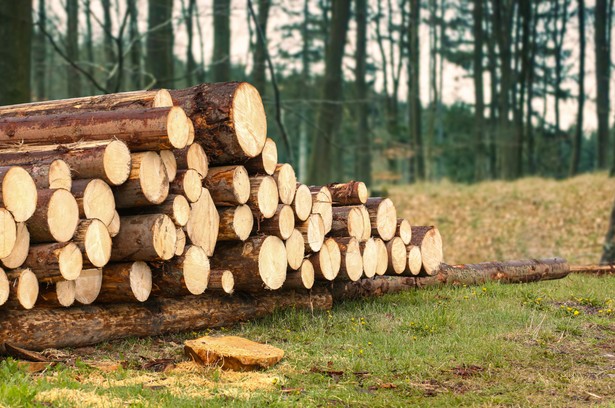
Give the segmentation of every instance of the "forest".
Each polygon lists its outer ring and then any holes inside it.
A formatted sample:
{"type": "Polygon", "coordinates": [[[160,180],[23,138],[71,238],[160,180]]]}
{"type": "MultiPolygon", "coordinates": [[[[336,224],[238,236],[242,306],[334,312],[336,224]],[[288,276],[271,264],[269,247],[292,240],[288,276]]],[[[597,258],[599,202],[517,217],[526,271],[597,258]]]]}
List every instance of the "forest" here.
{"type": "Polygon", "coordinates": [[[459,182],[476,182],[489,179],[513,179],[533,175],[561,178],[595,170],[615,171],[615,143],[610,131],[611,43],[613,0],[514,1],[510,0],[234,0],[35,0],[0,2],[0,105],[144,89],[187,87],[202,82],[249,81],[258,88],[267,107],[269,136],[279,144],[281,160],[292,163],[303,182],[322,184],[334,180],[361,179],[371,186],[447,179],[459,182]]]}

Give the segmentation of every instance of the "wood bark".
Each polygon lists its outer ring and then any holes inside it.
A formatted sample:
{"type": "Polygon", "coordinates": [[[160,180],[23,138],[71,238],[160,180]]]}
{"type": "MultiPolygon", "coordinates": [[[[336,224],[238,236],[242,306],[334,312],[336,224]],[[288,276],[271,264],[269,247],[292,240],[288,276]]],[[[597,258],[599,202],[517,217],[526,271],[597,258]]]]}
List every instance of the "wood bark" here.
{"type": "Polygon", "coordinates": [[[196,295],[200,295],[207,289],[208,285],[210,269],[210,262],[205,251],[197,246],[193,245],[188,247],[183,256],[176,257],[169,261],[152,264],[154,269],[153,274],[154,286],[153,290],[155,295],[169,296],[196,295]]]}
{"type": "Polygon", "coordinates": [[[211,259],[211,265],[213,269],[228,269],[233,273],[236,290],[245,291],[268,289],[275,290],[281,287],[286,277],[287,263],[286,249],[282,240],[273,236],[254,236],[241,243],[222,242],[219,249],[211,259]]]}
{"type": "Polygon", "coordinates": [[[250,197],[250,179],[246,170],[243,166],[238,166],[234,165],[230,166],[213,167],[209,169],[208,175],[205,177],[203,185],[209,190],[213,200],[219,206],[235,206],[245,204],[250,197]]]}
{"type": "Polygon", "coordinates": [[[62,280],[54,284],[42,284],[39,289],[39,293],[36,305],[37,308],[58,308],[69,307],[73,305],[75,301],[76,291],[76,285],[75,281],[62,280]]]}
{"type": "Polygon", "coordinates": [[[346,183],[331,183],[327,185],[332,197],[332,204],[340,206],[366,204],[368,197],[368,191],[365,183],[356,181],[351,181],[346,183]]]}
{"type": "Polygon", "coordinates": [[[34,245],[30,246],[28,254],[22,266],[33,271],[41,282],[57,282],[63,280],[74,280],[78,278],[83,268],[83,256],[81,251],[75,243],[70,242],[66,243],[57,243],[34,245]]]}
{"type": "Polygon", "coordinates": [[[175,225],[182,227],[186,225],[190,217],[191,211],[190,203],[188,201],[183,195],[169,195],[165,201],[158,205],[121,210],[121,215],[126,216],[133,215],[156,214],[164,214],[171,218],[175,225]]]}
{"type": "Polygon", "coordinates": [[[333,304],[330,292],[321,288],[315,288],[311,291],[284,291],[229,297],[225,295],[189,296],[177,299],[163,298],[153,298],[141,305],[135,304],[121,304],[75,307],[64,309],[39,309],[31,311],[8,310],[0,309],[0,352],[4,353],[4,343],[9,343],[31,350],[39,351],[48,348],[76,347],[96,344],[105,341],[135,336],[140,337],[207,328],[227,327],[240,322],[268,316],[274,311],[289,308],[313,310],[329,310],[333,304]]]}
{"type": "Polygon", "coordinates": [[[260,154],[266,141],[267,129],[265,111],[258,91],[250,84],[243,82],[227,82],[221,83],[201,84],[191,88],[171,92],[174,100],[183,107],[195,126],[195,139],[204,149],[211,163],[215,165],[243,162],[260,154]]]}
{"type": "Polygon", "coordinates": [[[210,271],[208,287],[208,291],[221,291],[227,294],[233,294],[234,290],[234,278],[232,272],[229,270],[225,270],[215,269],[210,271]]]}
{"type": "Polygon", "coordinates": [[[38,190],[38,204],[36,210],[32,216],[27,222],[30,235],[31,242],[35,243],[50,242],[66,242],[72,239],[79,222],[79,209],[77,201],[69,191],[62,189],[55,190],[38,190]]]}
{"type": "Polygon", "coordinates": [[[169,260],[174,256],[176,244],[176,229],[172,220],[167,216],[163,214],[149,214],[147,215],[140,215],[121,217],[121,227],[119,233],[113,239],[113,251],[111,255],[111,260],[115,262],[138,261],[146,261],[169,260]]]}
{"type": "Polygon", "coordinates": [[[328,234],[329,236],[344,237],[353,237],[361,241],[365,241],[364,237],[366,236],[365,229],[365,224],[363,214],[359,206],[344,206],[342,207],[334,207],[332,212],[333,220],[332,227],[328,234]]]}
{"type": "MultiPolygon", "coordinates": [[[[19,164],[32,178],[35,184],[38,189],[53,189],[62,188],[70,191],[72,182],[71,173],[70,169],[64,161],[57,159],[46,163],[42,161],[42,163],[35,161],[28,163],[23,162],[19,164]]],[[[0,173],[5,175],[12,165],[2,162],[3,166],[0,167],[0,173]]]]}
{"type": "Polygon", "coordinates": [[[245,241],[249,236],[252,231],[254,223],[254,218],[251,209],[246,205],[243,205],[235,207],[224,207],[219,209],[219,214],[220,220],[219,224],[218,241],[245,241]]]}
{"type": "Polygon", "coordinates": [[[95,302],[104,303],[119,303],[142,302],[146,301],[149,297],[152,289],[152,275],[150,267],[144,262],[139,261],[135,262],[110,264],[104,267],[102,271],[102,281],[100,291],[95,302]]]}
{"type": "Polygon", "coordinates": [[[604,275],[611,275],[615,274],[615,265],[570,265],[570,273],[575,273],[594,274],[599,276],[604,275]]]}
{"type": "Polygon", "coordinates": [[[92,141],[116,138],[125,142],[132,151],[143,151],[185,147],[188,140],[188,120],[184,111],[180,107],[130,110],[80,112],[67,114],[63,113],[51,115],[19,117],[7,117],[0,121],[0,144],[22,143],[32,145],[75,143],[84,140],[92,141]]]}

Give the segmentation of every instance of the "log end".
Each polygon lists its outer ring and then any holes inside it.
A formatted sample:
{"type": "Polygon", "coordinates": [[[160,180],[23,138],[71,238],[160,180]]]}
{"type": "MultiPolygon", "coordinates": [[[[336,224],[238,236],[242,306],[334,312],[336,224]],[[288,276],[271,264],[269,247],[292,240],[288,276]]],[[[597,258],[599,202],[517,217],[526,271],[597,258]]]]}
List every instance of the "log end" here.
{"type": "Polygon", "coordinates": [[[6,173],[2,181],[2,198],[4,206],[11,212],[16,222],[25,222],[33,215],[36,209],[38,196],[36,186],[34,180],[27,171],[20,167],[15,166],[9,169],[6,173]]]}
{"type": "Polygon", "coordinates": [[[376,242],[373,238],[369,238],[366,242],[362,243],[362,252],[363,260],[364,272],[367,278],[373,278],[376,274],[378,262],[378,248],[376,242]]]}
{"type": "Polygon", "coordinates": [[[176,237],[177,235],[175,251],[175,256],[179,256],[183,255],[186,249],[186,235],[183,228],[179,227],[176,230],[176,237]]]}
{"type": "Polygon", "coordinates": [[[409,245],[411,241],[412,235],[412,231],[410,222],[406,219],[398,219],[398,225],[397,236],[399,236],[402,240],[404,244],[405,245],[409,245]]]}
{"type": "Polygon", "coordinates": [[[16,227],[16,239],[12,251],[8,256],[1,259],[3,265],[10,269],[14,269],[20,267],[25,261],[28,255],[30,244],[30,235],[26,225],[26,223],[18,223],[16,227]]]}
{"type": "Polygon", "coordinates": [[[152,237],[154,249],[159,258],[163,260],[169,260],[175,255],[177,238],[176,228],[171,218],[161,213],[156,219],[153,225],[152,232],[152,237]]]}
{"type": "Polygon", "coordinates": [[[268,236],[263,242],[259,251],[258,260],[259,274],[263,282],[268,289],[275,290],[281,288],[286,278],[287,264],[287,258],[285,246],[283,241],[277,237],[273,236],[268,236]]]}
{"type": "Polygon", "coordinates": [[[432,227],[425,235],[420,246],[423,268],[429,277],[435,275],[438,271],[443,260],[443,249],[441,236],[438,229],[436,227],[432,227]]]}
{"type": "Polygon", "coordinates": [[[113,140],[106,146],[103,158],[103,167],[106,177],[106,181],[115,186],[123,184],[129,177],[131,169],[131,160],[130,150],[124,142],[117,140],[113,140]]]}
{"type": "Polygon", "coordinates": [[[208,173],[209,165],[207,156],[202,146],[198,143],[192,143],[188,149],[186,155],[187,165],[189,169],[196,170],[202,178],[206,177],[208,173]]]}
{"type": "Polygon", "coordinates": [[[101,269],[84,269],[75,281],[75,300],[84,305],[88,305],[93,303],[99,295],[102,285],[103,274],[101,269]]]}
{"type": "Polygon", "coordinates": [[[159,153],[163,163],[169,182],[171,182],[175,179],[177,172],[177,163],[174,155],[171,150],[161,150],[159,153]]]}
{"type": "Polygon", "coordinates": [[[58,265],[60,273],[65,280],[75,280],[80,276],[83,266],[83,256],[79,248],[76,244],[69,242],[59,251],[58,260],[58,265]]]}
{"type": "Polygon", "coordinates": [[[313,200],[312,213],[320,214],[323,220],[324,225],[326,234],[330,232],[332,227],[333,220],[332,207],[332,195],[329,189],[326,186],[321,188],[317,193],[313,195],[313,200]]]}
{"type": "Polygon", "coordinates": [[[115,215],[115,200],[113,192],[108,184],[101,179],[92,179],[87,185],[83,194],[83,210],[86,218],[93,218],[98,219],[108,226],[112,221],[115,215]]]}
{"type": "Polygon", "coordinates": [[[111,255],[112,243],[111,237],[105,224],[101,221],[97,219],[92,219],[86,230],[84,240],[85,252],[90,263],[96,267],[100,268],[106,265],[109,261],[111,255]]]}
{"type": "Polygon", "coordinates": [[[278,155],[277,146],[275,142],[272,138],[267,138],[261,154],[262,164],[264,172],[269,175],[273,175],[276,169],[278,161],[278,155]]]}
{"type": "Polygon", "coordinates": [[[55,283],[55,294],[58,304],[64,307],[69,307],[73,305],[75,301],[76,293],[76,282],[73,280],[69,281],[65,280],[55,283]]]}
{"type": "Polygon", "coordinates": [[[325,228],[323,220],[321,215],[316,213],[309,216],[307,223],[307,232],[304,238],[306,238],[306,243],[311,251],[316,252],[321,250],[324,242],[325,236],[325,228]]]}
{"type": "Polygon", "coordinates": [[[384,270],[389,272],[397,275],[404,273],[407,264],[408,266],[407,257],[407,253],[406,246],[403,241],[400,237],[395,237],[387,243],[386,246],[388,261],[388,268],[384,270]]]}
{"type": "Polygon", "coordinates": [[[285,244],[289,268],[293,270],[297,270],[301,267],[305,254],[305,241],[303,236],[298,230],[294,229],[288,239],[286,239],[285,244]]]}
{"type": "Polygon", "coordinates": [[[34,306],[38,297],[39,291],[39,284],[36,275],[29,269],[25,269],[21,271],[18,279],[17,288],[17,298],[19,302],[24,309],[32,309],[34,306]]]}
{"type": "Polygon", "coordinates": [[[187,169],[183,177],[182,184],[183,191],[186,197],[189,201],[193,203],[198,201],[201,196],[203,185],[202,178],[197,170],[191,169],[187,169]]]}
{"type": "Polygon", "coordinates": [[[138,261],[133,263],[132,263],[129,277],[131,290],[136,300],[143,302],[149,298],[152,288],[152,275],[150,267],[144,262],[138,261]]]}
{"type": "Polygon", "coordinates": [[[244,166],[236,166],[233,171],[233,177],[232,181],[233,185],[233,193],[236,200],[238,204],[246,204],[250,197],[250,181],[248,173],[244,166]]]}
{"type": "Polygon", "coordinates": [[[157,90],[153,100],[153,104],[152,107],[171,107],[173,106],[173,102],[172,97],[169,91],[165,89],[164,89],[157,90]]]}
{"type": "Polygon", "coordinates": [[[311,213],[312,211],[312,198],[311,193],[308,186],[301,184],[297,188],[295,194],[293,205],[296,216],[299,221],[306,221],[311,213]]]}
{"type": "MultiPolygon", "coordinates": [[[[54,191],[49,201],[47,209],[47,221],[50,235],[58,242],[66,242],[72,239],[79,222],[79,207],[75,198],[69,191],[63,189],[59,189],[54,191]]],[[[113,196],[109,188],[109,193],[113,202],[113,196]]],[[[105,186],[107,184],[101,181],[105,186]]]]}
{"type": "Polygon", "coordinates": [[[291,205],[295,196],[297,181],[294,169],[290,164],[279,164],[276,168],[274,175],[276,181],[279,194],[279,198],[282,203],[291,205]]]}
{"type": "Polygon", "coordinates": [[[422,259],[421,252],[419,247],[414,245],[407,246],[408,266],[408,270],[412,276],[416,276],[420,274],[422,266],[422,259]]]}
{"type": "Polygon", "coordinates": [[[174,222],[179,226],[185,226],[189,219],[191,213],[191,209],[190,204],[184,196],[180,195],[176,195],[173,199],[172,208],[174,222]]]}
{"type": "Polygon", "coordinates": [[[10,255],[16,243],[17,237],[17,226],[13,216],[8,210],[4,208],[0,208],[0,258],[4,258],[10,255]]]}
{"type": "Polygon", "coordinates": [[[279,210],[277,215],[278,219],[278,223],[280,236],[281,239],[285,240],[289,238],[293,232],[295,227],[295,216],[291,206],[289,205],[280,205],[279,210]]]}
{"type": "Polygon", "coordinates": [[[187,146],[190,138],[189,119],[182,108],[178,107],[172,107],[169,111],[167,118],[167,123],[166,125],[168,138],[173,147],[177,149],[181,149],[187,146]]]}
{"type": "Polygon", "coordinates": [[[202,248],[192,245],[186,251],[183,262],[183,277],[185,285],[189,292],[194,295],[202,294],[207,288],[209,279],[210,263],[206,253],[202,248]]]}
{"type": "Polygon", "coordinates": [[[113,237],[117,236],[119,234],[121,225],[121,220],[118,212],[114,210],[114,214],[112,219],[109,225],[107,226],[110,236],[113,237]]]}
{"type": "Polygon", "coordinates": [[[70,191],[72,186],[72,180],[70,167],[68,165],[65,161],[58,159],[52,162],[49,167],[48,178],[49,189],[64,189],[70,191]]]}
{"type": "Polygon", "coordinates": [[[397,215],[395,205],[389,198],[385,198],[380,202],[377,211],[376,227],[379,235],[383,240],[388,241],[394,237],[397,227],[397,215]]]}
{"type": "Polygon", "coordinates": [[[160,155],[154,152],[145,152],[142,157],[139,172],[139,178],[141,190],[146,199],[153,204],[160,204],[165,200],[169,192],[169,182],[164,164],[160,155]]]}
{"type": "Polygon", "coordinates": [[[300,270],[302,283],[306,289],[310,289],[313,287],[315,279],[314,274],[314,268],[312,262],[308,259],[304,259],[301,264],[300,270]]]}
{"type": "Polygon", "coordinates": [[[344,255],[344,261],[345,271],[349,280],[353,281],[358,281],[362,277],[363,273],[363,260],[360,247],[359,241],[355,238],[350,238],[346,246],[346,251],[344,255]]]}
{"type": "Polygon", "coordinates": [[[249,236],[253,228],[254,224],[254,218],[251,210],[248,205],[242,205],[235,208],[233,215],[233,229],[238,238],[242,241],[245,241],[249,236]]]}
{"type": "MultiPolygon", "coordinates": [[[[376,271],[376,275],[380,276],[384,275],[387,271],[388,267],[388,252],[387,247],[385,243],[381,238],[375,237],[374,240],[376,244],[378,253],[376,271]]],[[[405,255],[405,246],[404,248],[404,257],[405,255]]],[[[405,257],[404,260],[405,263],[405,257]]]]}
{"type": "Polygon", "coordinates": [[[264,218],[270,218],[274,216],[278,206],[279,200],[278,195],[279,197],[277,186],[274,178],[270,176],[263,177],[263,179],[259,187],[257,195],[257,202],[258,208],[264,218]]]}
{"type": "Polygon", "coordinates": [[[242,83],[236,88],[231,109],[231,117],[238,143],[247,157],[255,157],[263,150],[267,137],[267,126],[266,115],[262,100],[258,91],[255,87],[248,83],[242,83]]]}
{"type": "Polygon", "coordinates": [[[6,274],[4,270],[0,268],[0,306],[6,303],[8,299],[10,291],[10,284],[6,274]]]}
{"type": "Polygon", "coordinates": [[[187,236],[194,245],[198,245],[205,250],[208,256],[212,256],[215,248],[219,231],[220,216],[216,208],[210,193],[207,189],[203,187],[201,195],[198,201],[192,204],[191,209],[191,215],[186,227],[187,236]]]}
{"type": "Polygon", "coordinates": [[[366,203],[369,196],[368,190],[366,185],[362,182],[356,182],[357,195],[358,199],[361,204],[365,204],[366,203]]]}

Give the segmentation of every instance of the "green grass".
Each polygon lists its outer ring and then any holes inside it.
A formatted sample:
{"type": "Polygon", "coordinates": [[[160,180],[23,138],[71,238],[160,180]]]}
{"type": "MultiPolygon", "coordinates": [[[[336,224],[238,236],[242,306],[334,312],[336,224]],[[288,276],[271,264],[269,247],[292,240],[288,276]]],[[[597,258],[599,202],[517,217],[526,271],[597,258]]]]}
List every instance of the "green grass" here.
{"type": "Polygon", "coordinates": [[[205,334],[205,332],[166,336],[160,339],[131,339],[70,352],[71,358],[122,361],[126,368],[105,372],[78,361],[60,364],[40,374],[27,374],[10,359],[0,362],[0,404],[8,407],[41,405],[64,406],[257,406],[449,406],[453,405],[504,406],[585,406],[590,403],[611,406],[615,403],[615,277],[570,276],[564,280],[521,285],[488,284],[483,287],[452,287],[422,290],[337,305],[329,312],[287,311],[233,328],[206,332],[212,334],[233,334],[268,343],[286,350],[286,355],[280,364],[266,371],[250,374],[227,373],[218,369],[174,370],[164,373],[140,369],[145,358],[174,358],[181,367],[182,340],[205,334]]]}

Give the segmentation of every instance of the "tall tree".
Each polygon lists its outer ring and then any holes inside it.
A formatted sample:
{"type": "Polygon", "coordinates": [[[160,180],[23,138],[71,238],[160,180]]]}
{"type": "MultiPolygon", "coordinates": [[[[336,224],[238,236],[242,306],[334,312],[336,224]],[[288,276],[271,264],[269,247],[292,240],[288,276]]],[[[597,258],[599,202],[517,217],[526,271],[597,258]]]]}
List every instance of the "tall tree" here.
{"type": "Polygon", "coordinates": [[[350,0],[335,0],[332,5],[332,15],[325,55],[325,74],[323,83],[322,102],[319,108],[316,132],[313,138],[313,145],[311,159],[311,165],[309,173],[309,182],[316,184],[325,184],[335,179],[337,166],[341,165],[339,156],[332,151],[337,148],[337,135],[340,124],[342,113],[343,86],[342,65],[350,12],[350,0]]]}
{"type": "Polygon", "coordinates": [[[231,67],[230,56],[230,0],[214,0],[213,6],[214,18],[214,43],[212,67],[213,82],[222,82],[230,80],[230,71],[231,67]]]}
{"type": "Polygon", "coordinates": [[[271,1],[272,0],[258,0],[257,30],[262,34],[262,38],[258,34],[253,57],[252,83],[262,95],[265,95],[266,87],[266,76],[267,36],[267,26],[271,1]]]}
{"type": "Polygon", "coordinates": [[[193,85],[196,72],[196,64],[192,50],[193,46],[193,17],[195,12],[196,4],[196,0],[189,0],[188,8],[185,13],[187,35],[188,37],[188,42],[186,52],[186,78],[189,85],[193,85]]]}
{"type": "Polygon", "coordinates": [[[38,27],[36,31],[36,50],[33,54],[34,74],[35,72],[34,78],[36,85],[36,96],[37,100],[45,100],[47,95],[46,91],[47,57],[47,40],[44,33],[47,31],[46,26],[47,20],[45,0],[38,0],[38,19],[37,23],[38,27]]]}
{"type": "Polygon", "coordinates": [[[579,35],[579,65],[578,88],[578,98],[577,119],[575,135],[573,140],[573,144],[569,172],[569,176],[573,176],[579,171],[580,155],[582,143],[584,115],[585,91],[584,83],[585,75],[585,49],[586,45],[585,32],[585,0],[578,0],[578,13],[579,35]]]}
{"type": "Polygon", "coordinates": [[[0,49],[0,105],[16,104],[30,101],[30,77],[32,30],[32,1],[0,1],[0,37],[4,41],[0,49]]]}
{"type": "Polygon", "coordinates": [[[609,37],[610,27],[608,27],[609,13],[608,0],[596,0],[595,11],[595,28],[594,33],[595,55],[595,65],[597,88],[597,95],[596,99],[598,128],[597,129],[597,168],[604,169],[608,167],[607,160],[609,141],[609,116],[610,103],[609,99],[610,91],[610,41],[609,37]]]}
{"type": "Polygon", "coordinates": [[[130,51],[131,81],[134,89],[141,89],[143,85],[142,84],[142,48],[138,25],[138,10],[136,0],[128,0],[127,5],[130,16],[129,25],[129,39],[131,46],[130,51]]]}
{"type": "Polygon", "coordinates": [[[413,159],[413,170],[415,180],[422,180],[425,176],[425,170],[423,144],[422,138],[420,88],[420,58],[419,39],[420,17],[420,0],[410,0],[410,20],[408,26],[408,63],[409,81],[408,88],[409,122],[411,144],[415,155],[413,159]]]}
{"type": "Polygon", "coordinates": [[[487,158],[487,149],[484,132],[484,101],[483,78],[483,0],[473,0],[473,29],[474,39],[473,62],[473,73],[475,96],[475,116],[474,120],[475,126],[475,150],[476,154],[474,164],[474,176],[475,180],[479,181],[487,177],[487,171],[488,167],[487,158]]]}
{"type": "MultiPolygon", "coordinates": [[[[93,46],[93,34],[92,21],[91,0],[85,0],[84,4],[85,8],[86,22],[86,27],[85,46],[86,56],[88,63],[86,70],[90,77],[93,78],[94,76],[94,66],[95,62],[93,46]]],[[[92,81],[88,81],[88,94],[92,95],[95,91],[95,87],[92,81]]]]}
{"type": "Polygon", "coordinates": [[[102,0],[103,14],[103,34],[104,42],[103,40],[104,48],[105,60],[107,68],[110,69],[105,86],[107,90],[112,91],[116,89],[116,84],[120,74],[117,72],[111,74],[116,61],[115,47],[114,46],[113,29],[111,15],[111,0],[102,0]]]}
{"type": "Polygon", "coordinates": [[[147,50],[146,66],[148,71],[153,77],[155,81],[154,87],[163,88],[173,88],[174,84],[173,31],[172,16],[173,0],[149,0],[148,35],[146,44],[147,50]]]}
{"type": "MultiPolygon", "coordinates": [[[[72,61],[76,63],[79,59],[78,34],[78,0],[67,0],[66,6],[67,18],[67,27],[66,50],[67,57],[72,61]]],[[[67,89],[69,97],[76,97],[81,95],[81,85],[79,72],[71,65],[67,65],[67,89]]]]}
{"type": "Polygon", "coordinates": [[[367,0],[356,0],[355,6],[356,22],[357,26],[356,35],[355,74],[355,85],[358,102],[356,106],[357,122],[357,144],[356,177],[367,185],[371,186],[371,145],[369,136],[368,121],[368,90],[366,80],[366,75],[367,57],[366,53],[367,43],[367,27],[368,5],[367,0]]]}
{"type": "MultiPolygon", "coordinates": [[[[307,99],[311,98],[310,75],[311,68],[310,63],[311,33],[309,27],[310,17],[309,4],[309,0],[304,0],[303,9],[303,18],[301,26],[302,47],[301,56],[301,79],[305,87],[303,95],[307,99]]],[[[307,180],[308,134],[307,118],[310,110],[305,100],[301,105],[301,119],[299,130],[299,176],[302,181],[307,180]]]]}

